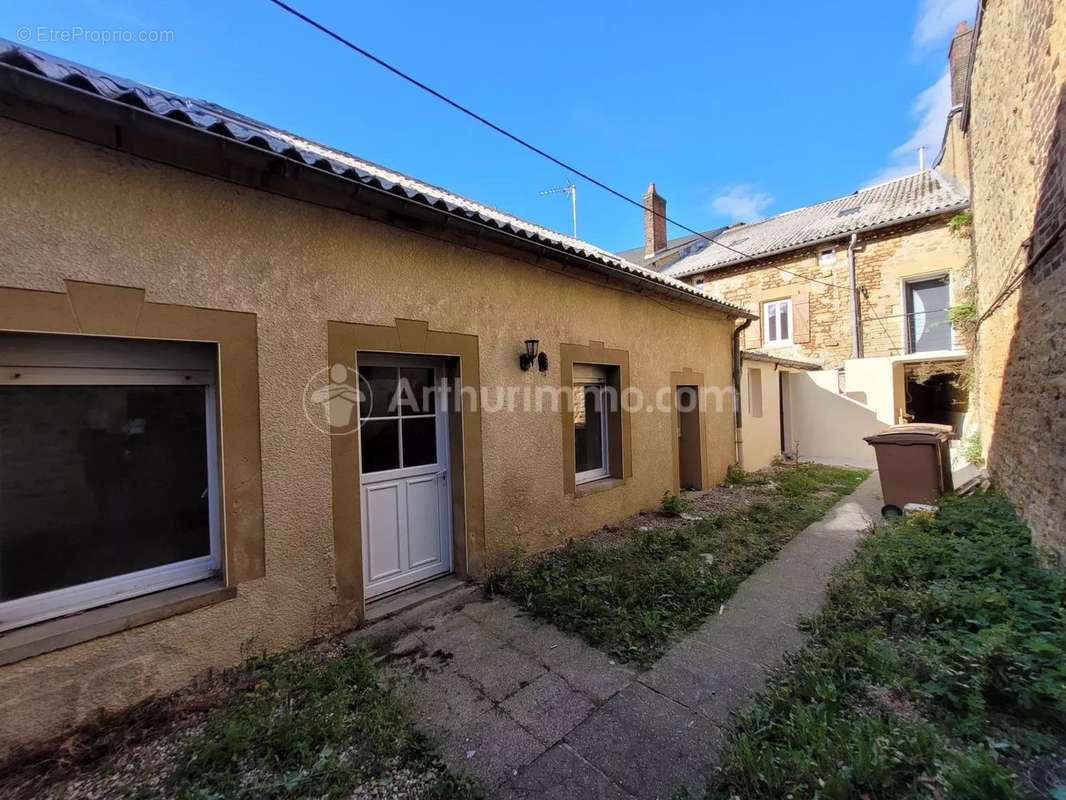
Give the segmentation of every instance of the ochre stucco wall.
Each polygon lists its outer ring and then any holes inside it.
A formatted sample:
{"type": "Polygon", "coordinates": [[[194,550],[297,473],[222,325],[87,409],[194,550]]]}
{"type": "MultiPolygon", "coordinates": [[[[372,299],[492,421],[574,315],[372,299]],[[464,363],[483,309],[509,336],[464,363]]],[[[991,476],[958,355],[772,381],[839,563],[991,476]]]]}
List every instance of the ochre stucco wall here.
{"type": "MultiPolygon", "coordinates": [[[[939,272],[951,273],[953,302],[958,298],[969,279],[970,244],[966,237],[954,234],[948,229],[948,215],[919,223],[860,236],[856,257],[856,283],[865,291],[860,304],[862,338],[865,357],[900,355],[905,352],[902,279],[939,272]]],[[[830,244],[762,260],[753,265],[704,275],[707,294],[757,310],[762,299],[779,299],[801,289],[810,292],[809,341],[783,347],[766,348],[750,334],[744,346],[787,358],[815,359],[827,367],[839,365],[852,356],[851,310],[848,287],[847,240],[836,242],[836,263],[820,267],[816,253],[830,244]]],[[[684,279],[694,284],[699,274],[684,279]]]]}
{"type": "Polygon", "coordinates": [[[985,4],[972,73],[969,138],[973,187],[974,253],[977,275],[979,318],[977,364],[981,437],[993,478],[1005,489],[1030,524],[1038,541],[1066,553],[1066,493],[1062,489],[1066,468],[1066,349],[1062,335],[1066,327],[1066,201],[1066,20],[1066,5],[1060,0],[990,0],[985,4]]]}
{"type": "MultiPolygon", "coordinates": [[[[371,221],[164,167],[11,122],[0,121],[4,181],[0,196],[0,286],[63,292],[64,278],[144,288],[148,302],[237,310],[257,315],[266,577],[240,584],[233,600],[0,668],[0,750],[80,722],[100,708],[114,709],[178,688],[206,669],[224,667],[263,651],[274,651],[329,631],[333,625],[334,579],[329,438],[310,425],[302,413],[303,390],[311,374],[327,365],[327,319],[392,326],[397,317],[427,321],[431,330],[477,335],[483,384],[547,385],[558,380],[560,344],[597,342],[629,351],[631,382],[650,397],[684,367],[704,373],[710,385],[729,387],[731,320],[723,314],[603,286],[601,280],[438,241],[371,221]],[[517,361],[523,338],[537,337],[553,363],[548,373],[519,371],[517,361]]],[[[655,504],[672,483],[671,413],[632,413],[633,475],[623,486],[582,497],[564,494],[561,415],[554,413],[482,413],[487,558],[500,559],[518,544],[529,552],[556,545],[655,504]]],[[[708,411],[706,444],[709,477],[720,481],[734,453],[730,405],[708,411]]]]}

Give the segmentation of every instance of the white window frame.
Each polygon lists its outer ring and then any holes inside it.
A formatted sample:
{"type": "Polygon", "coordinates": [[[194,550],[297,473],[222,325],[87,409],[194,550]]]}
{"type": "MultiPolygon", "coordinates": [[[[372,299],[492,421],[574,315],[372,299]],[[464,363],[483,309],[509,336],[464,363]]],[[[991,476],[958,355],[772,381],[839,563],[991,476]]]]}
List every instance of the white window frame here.
{"type": "Polygon", "coordinates": [[[127,599],[219,576],[222,571],[222,530],[220,508],[220,496],[217,395],[214,369],[186,369],[178,370],[111,367],[33,366],[0,363],[0,386],[159,386],[172,385],[204,387],[209,516],[210,552],[204,556],[15,599],[0,603],[0,631],[6,631],[127,599]]]}
{"type": "Polygon", "coordinates": [[[605,367],[593,365],[575,364],[573,383],[575,395],[579,392],[583,395],[587,387],[592,386],[598,387],[601,411],[600,415],[602,451],[601,456],[601,467],[595,469],[575,472],[575,484],[578,485],[604,479],[610,477],[609,448],[609,433],[607,395],[607,373],[605,367]]]}
{"type": "Polygon", "coordinates": [[[706,282],[702,276],[695,278],[694,285],[697,290],[704,292],[706,287],[706,282]]]}
{"type": "MultiPolygon", "coordinates": [[[[794,330],[794,319],[792,302],[791,298],[770,301],[764,302],[762,307],[763,313],[763,343],[765,347],[771,347],[788,346],[793,344],[794,330]],[[784,308],[787,314],[788,322],[788,338],[771,338],[770,333],[771,317],[769,311],[771,307],[778,309],[784,308]]],[[[780,326],[778,322],[775,332],[779,332],[780,326]]],[[[779,311],[774,320],[780,320],[779,311]]]]}
{"type": "Polygon", "coordinates": [[[829,266],[835,264],[837,260],[836,251],[836,247],[830,247],[826,248],[823,248],[818,251],[817,260],[819,266],[829,266]]]}

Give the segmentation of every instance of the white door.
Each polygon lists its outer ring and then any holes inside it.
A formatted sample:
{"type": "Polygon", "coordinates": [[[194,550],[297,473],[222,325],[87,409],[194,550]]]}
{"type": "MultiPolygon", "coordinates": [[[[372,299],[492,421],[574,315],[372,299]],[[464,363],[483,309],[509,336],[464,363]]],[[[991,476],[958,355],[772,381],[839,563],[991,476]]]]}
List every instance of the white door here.
{"type": "Polygon", "coordinates": [[[357,355],[360,380],[360,446],[363,555],[365,598],[371,599],[452,571],[451,507],[448,468],[448,442],[443,363],[437,359],[361,354],[357,355]]]}

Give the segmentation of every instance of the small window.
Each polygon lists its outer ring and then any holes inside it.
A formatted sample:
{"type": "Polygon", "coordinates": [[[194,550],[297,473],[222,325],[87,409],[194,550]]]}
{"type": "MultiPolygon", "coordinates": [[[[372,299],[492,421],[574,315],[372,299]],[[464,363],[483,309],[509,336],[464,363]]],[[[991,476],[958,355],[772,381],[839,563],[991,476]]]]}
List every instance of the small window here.
{"type": "Polygon", "coordinates": [[[836,263],[836,248],[826,248],[819,251],[818,256],[818,264],[821,266],[828,266],[836,263]]]}
{"type": "Polygon", "coordinates": [[[215,345],[36,334],[0,334],[0,559],[0,631],[208,578],[220,572],[216,386],[217,351],[215,345]]]}
{"type": "Polygon", "coordinates": [[[704,291],[705,281],[704,277],[699,277],[695,279],[695,288],[700,291],[704,291]]]}
{"type": "Polygon", "coordinates": [[[361,472],[365,474],[430,465],[438,463],[436,435],[436,401],[438,377],[434,367],[413,364],[409,366],[381,366],[361,363],[359,370],[360,384],[369,387],[370,402],[360,404],[361,427],[360,434],[361,472]]]}
{"type": "Polygon", "coordinates": [[[759,368],[749,368],[748,373],[748,411],[750,416],[756,418],[762,417],[763,413],[762,382],[762,370],[759,368]]]}
{"type": "Polygon", "coordinates": [[[784,299],[763,304],[764,343],[769,346],[787,345],[792,343],[792,322],[791,317],[792,305],[790,299],[784,299]]]}
{"type": "Polygon", "coordinates": [[[575,482],[579,484],[610,477],[609,451],[609,430],[608,419],[610,411],[607,372],[602,366],[574,364],[573,416],[575,433],[575,482]]]}

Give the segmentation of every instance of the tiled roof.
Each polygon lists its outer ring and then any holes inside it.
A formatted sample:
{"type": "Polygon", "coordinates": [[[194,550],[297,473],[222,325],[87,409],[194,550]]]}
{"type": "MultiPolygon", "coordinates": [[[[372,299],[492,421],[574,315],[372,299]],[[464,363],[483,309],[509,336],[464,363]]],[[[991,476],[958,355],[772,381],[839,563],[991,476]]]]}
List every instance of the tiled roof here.
{"type": "Polygon", "coordinates": [[[848,196],[801,208],[755,223],[733,227],[716,237],[725,247],[703,240],[692,244],[704,244],[699,250],[664,269],[664,274],[677,278],[743,263],[851,234],[966,208],[970,202],[966,190],[949,177],[935,170],[927,170],[860,190],[848,196]]]}
{"type": "Polygon", "coordinates": [[[339,150],[303,138],[211,103],[186,97],[70,62],[0,38],[0,70],[20,70],[217,135],[221,135],[331,173],[337,177],[360,182],[452,215],[484,225],[596,263],[608,269],[649,281],[677,297],[701,304],[709,304],[738,317],[754,317],[747,310],[708,296],[677,280],[629,262],[599,247],[530,222],[339,150]]]}

